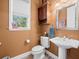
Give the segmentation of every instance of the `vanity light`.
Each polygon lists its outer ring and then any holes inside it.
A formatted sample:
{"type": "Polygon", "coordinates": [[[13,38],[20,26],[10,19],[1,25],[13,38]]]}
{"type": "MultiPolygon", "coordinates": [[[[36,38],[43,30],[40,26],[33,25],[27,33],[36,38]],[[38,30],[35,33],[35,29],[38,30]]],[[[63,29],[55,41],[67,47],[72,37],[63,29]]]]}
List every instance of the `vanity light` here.
{"type": "Polygon", "coordinates": [[[60,3],[56,3],[55,7],[59,7],[60,5],[60,3]]]}
{"type": "Polygon", "coordinates": [[[59,10],[63,8],[63,4],[57,3],[55,6],[56,10],[59,10]]]}
{"type": "Polygon", "coordinates": [[[61,7],[60,3],[56,3],[54,8],[52,12],[53,15],[56,15],[57,10],[60,8],[61,9],[60,5],[61,7]]]}
{"type": "Polygon", "coordinates": [[[69,0],[62,0],[60,1],[64,3],[68,1],[69,0]]]}

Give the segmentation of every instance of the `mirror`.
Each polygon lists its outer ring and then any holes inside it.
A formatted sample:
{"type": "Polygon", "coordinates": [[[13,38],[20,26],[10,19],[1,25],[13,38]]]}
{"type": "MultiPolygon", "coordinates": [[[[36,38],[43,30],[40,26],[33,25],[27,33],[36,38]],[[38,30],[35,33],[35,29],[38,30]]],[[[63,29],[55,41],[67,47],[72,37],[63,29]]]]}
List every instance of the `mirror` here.
{"type": "Polygon", "coordinates": [[[58,19],[58,28],[61,29],[63,28],[64,30],[66,27],[66,22],[67,12],[66,8],[62,8],[64,9],[59,10],[58,19]]]}
{"type": "Polygon", "coordinates": [[[77,24],[78,20],[77,22],[78,19],[75,17],[77,16],[76,12],[77,8],[76,10],[77,6],[75,5],[71,5],[73,6],[69,6],[67,9],[67,29],[70,30],[77,30],[78,29],[77,24]]]}
{"type": "Polygon", "coordinates": [[[78,17],[78,9],[79,9],[77,4],[73,4],[73,5],[68,6],[61,9],[57,10],[57,14],[56,17],[57,15],[56,19],[57,29],[61,29],[74,30],[78,30],[79,26],[77,25],[79,25],[78,22],[79,22],[78,17]]]}

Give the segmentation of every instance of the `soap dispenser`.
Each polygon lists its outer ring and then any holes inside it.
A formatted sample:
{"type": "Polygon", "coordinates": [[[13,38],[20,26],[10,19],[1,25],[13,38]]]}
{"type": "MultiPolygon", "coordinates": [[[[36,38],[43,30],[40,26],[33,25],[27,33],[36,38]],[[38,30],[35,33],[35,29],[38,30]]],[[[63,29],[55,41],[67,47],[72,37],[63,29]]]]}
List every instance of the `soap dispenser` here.
{"type": "Polygon", "coordinates": [[[49,34],[48,32],[49,38],[53,38],[54,36],[54,29],[53,25],[52,25],[49,30],[49,34]]]}

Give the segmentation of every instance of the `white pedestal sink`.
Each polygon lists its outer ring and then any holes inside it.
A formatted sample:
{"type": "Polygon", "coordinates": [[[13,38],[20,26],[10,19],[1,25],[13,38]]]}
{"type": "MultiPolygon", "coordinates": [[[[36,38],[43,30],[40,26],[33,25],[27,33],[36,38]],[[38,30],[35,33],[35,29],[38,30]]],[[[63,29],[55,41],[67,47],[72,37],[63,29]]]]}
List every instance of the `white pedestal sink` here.
{"type": "Polygon", "coordinates": [[[66,57],[67,52],[65,48],[59,47],[58,52],[58,59],[66,59],[67,55],[66,57]]]}
{"type": "Polygon", "coordinates": [[[51,39],[49,40],[55,44],[55,45],[59,47],[58,50],[58,59],[66,59],[67,55],[67,50],[65,49],[74,48],[78,48],[79,46],[79,41],[77,40],[65,38],[57,37],[51,39]]]}

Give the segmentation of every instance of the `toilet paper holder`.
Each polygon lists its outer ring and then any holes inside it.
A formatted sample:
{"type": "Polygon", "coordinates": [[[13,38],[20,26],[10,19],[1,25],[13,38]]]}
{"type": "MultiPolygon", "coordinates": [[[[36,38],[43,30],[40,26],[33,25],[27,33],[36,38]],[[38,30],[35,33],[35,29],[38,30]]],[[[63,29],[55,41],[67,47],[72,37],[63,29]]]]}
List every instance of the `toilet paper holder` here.
{"type": "Polygon", "coordinates": [[[30,39],[28,39],[24,41],[24,43],[25,45],[30,43],[30,39]]]}

